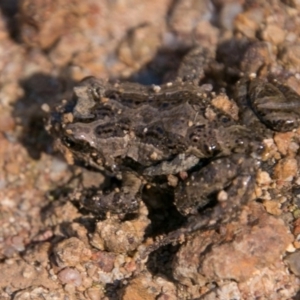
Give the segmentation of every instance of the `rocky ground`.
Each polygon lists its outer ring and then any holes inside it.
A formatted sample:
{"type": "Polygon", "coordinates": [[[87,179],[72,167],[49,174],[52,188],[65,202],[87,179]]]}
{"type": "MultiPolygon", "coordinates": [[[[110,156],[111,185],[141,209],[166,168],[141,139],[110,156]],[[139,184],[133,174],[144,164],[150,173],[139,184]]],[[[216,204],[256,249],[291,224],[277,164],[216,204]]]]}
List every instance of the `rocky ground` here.
{"type": "Polygon", "coordinates": [[[300,2],[296,0],[151,0],[85,0],[1,0],[0,5],[0,205],[0,299],[124,299],[128,300],[149,299],[300,299],[299,287],[300,265],[300,178],[298,169],[300,130],[277,134],[267,142],[267,156],[276,162],[269,171],[258,172],[256,194],[260,201],[254,201],[245,207],[239,220],[212,230],[194,233],[180,245],[166,246],[151,254],[147,261],[141,261],[136,254],[136,249],[141,249],[152,242],[153,237],[144,238],[149,225],[166,227],[163,211],[154,216],[142,205],[138,218],[122,222],[113,217],[102,220],[84,211],[70,200],[70,195],[79,185],[100,184],[104,179],[103,175],[68,165],[54,148],[52,139],[43,128],[47,114],[60,100],[70,97],[74,83],[86,76],[93,75],[105,78],[136,81],[146,84],[166,82],[173,75],[183,54],[195,44],[199,43],[217,51],[216,69],[232,81],[242,72],[254,72],[262,76],[272,74],[300,93],[300,68],[300,2]]]}

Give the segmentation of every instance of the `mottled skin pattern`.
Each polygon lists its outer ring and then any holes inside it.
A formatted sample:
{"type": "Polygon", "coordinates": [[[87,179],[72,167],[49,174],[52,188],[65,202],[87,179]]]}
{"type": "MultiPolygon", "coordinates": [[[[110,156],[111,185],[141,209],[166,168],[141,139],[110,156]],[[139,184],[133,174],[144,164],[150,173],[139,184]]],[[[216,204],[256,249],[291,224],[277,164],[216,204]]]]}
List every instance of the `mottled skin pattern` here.
{"type": "MultiPolygon", "coordinates": [[[[59,107],[50,120],[50,132],[56,136],[58,145],[66,154],[69,159],[83,161],[87,164],[110,173],[123,181],[122,188],[104,193],[100,191],[93,194],[87,193],[82,201],[85,206],[96,213],[106,213],[126,214],[137,210],[141,196],[141,187],[145,184],[155,184],[157,178],[165,177],[166,186],[170,174],[177,176],[178,182],[174,184],[169,184],[174,191],[174,202],[179,212],[190,217],[190,221],[180,232],[186,232],[233,220],[238,215],[240,208],[252,198],[255,174],[260,165],[260,156],[263,150],[263,139],[273,136],[273,131],[288,131],[299,126],[300,96],[288,87],[276,82],[270,82],[266,80],[246,77],[237,83],[235,101],[229,99],[223,94],[216,95],[212,90],[212,85],[199,85],[199,80],[203,78],[205,67],[212,58],[207,50],[197,48],[185,57],[178,73],[179,77],[173,82],[158,86],[147,86],[131,83],[110,84],[93,77],[85,78],[74,90],[74,99],[59,107]]],[[[165,239],[165,243],[177,239],[179,231],[165,239]]]]}

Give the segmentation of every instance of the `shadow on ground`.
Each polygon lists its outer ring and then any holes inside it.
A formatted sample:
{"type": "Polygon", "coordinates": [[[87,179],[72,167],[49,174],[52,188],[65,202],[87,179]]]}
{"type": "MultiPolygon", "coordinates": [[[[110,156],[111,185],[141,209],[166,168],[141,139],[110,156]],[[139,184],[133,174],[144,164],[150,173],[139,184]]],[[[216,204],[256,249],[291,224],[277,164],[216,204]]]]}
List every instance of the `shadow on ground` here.
{"type": "Polygon", "coordinates": [[[25,91],[24,96],[19,99],[15,102],[14,108],[12,113],[18,124],[21,125],[22,131],[19,137],[20,142],[24,145],[31,157],[35,159],[39,159],[42,152],[51,153],[52,151],[52,139],[46,131],[45,126],[49,114],[42,109],[42,107],[52,110],[56,104],[69,94],[71,94],[74,83],[70,78],[65,76],[57,77],[41,73],[37,73],[28,78],[20,81],[20,85],[25,91]]]}
{"type": "Polygon", "coordinates": [[[17,42],[18,40],[17,35],[18,37],[18,33],[17,14],[18,10],[19,0],[1,0],[0,3],[0,10],[6,19],[7,27],[9,33],[12,39],[17,42]]]}

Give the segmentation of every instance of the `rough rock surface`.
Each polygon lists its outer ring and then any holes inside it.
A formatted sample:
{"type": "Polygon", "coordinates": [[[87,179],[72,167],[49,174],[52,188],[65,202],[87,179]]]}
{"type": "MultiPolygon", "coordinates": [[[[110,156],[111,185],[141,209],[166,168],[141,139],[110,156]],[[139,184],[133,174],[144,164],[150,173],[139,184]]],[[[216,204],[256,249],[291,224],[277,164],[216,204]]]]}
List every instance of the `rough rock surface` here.
{"type": "Polygon", "coordinates": [[[76,201],[76,190],[80,185],[104,187],[110,179],[93,170],[86,170],[80,166],[69,166],[54,149],[52,139],[44,129],[44,120],[51,109],[62,99],[70,99],[74,83],[86,76],[94,75],[106,79],[128,79],[146,84],[166,83],[176,72],[183,55],[194,43],[200,43],[216,52],[216,59],[207,71],[215,80],[215,86],[232,98],[232,87],[242,74],[255,72],[258,77],[277,78],[299,93],[300,47],[300,28],[299,1],[287,0],[178,1],[160,0],[97,1],[61,0],[1,0],[0,5],[0,197],[0,270],[6,276],[0,276],[0,299],[7,299],[250,299],[291,299],[299,297],[300,202],[299,153],[300,130],[278,134],[265,141],[265,161],[272,161],[257,175],[255,192],[258,201],[247,205],[239,219],[216,230],[199,231],[183,238],[181,245],[163,247],[150,255],[147,260],[141,260],[138,253],[162,235],[181,225],[178,214],[166,199],[149,195],[145,202],[153,208],[136,218],[126,220],[110,218],[100,219],[86,211],[76,201]],[[122,233],[122,243],[108,243],[110,234],[115,237],[122,233]]]}

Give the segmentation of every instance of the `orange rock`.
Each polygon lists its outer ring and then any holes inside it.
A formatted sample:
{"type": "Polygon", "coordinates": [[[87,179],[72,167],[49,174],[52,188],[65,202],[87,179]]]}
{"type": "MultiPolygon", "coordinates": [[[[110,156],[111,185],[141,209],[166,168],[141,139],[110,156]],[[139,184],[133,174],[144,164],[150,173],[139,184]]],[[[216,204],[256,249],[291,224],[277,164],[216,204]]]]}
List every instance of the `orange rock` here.
{"type": "Polygon", "coordinates": [[[278,180],[287,181],[292,181],[293,179],[297,174],[297,160],[293,158],[286,158],[279,161],[274,168],[273,175],[274,178],[278,180]]]}
{"type": "Polygon", "coordinates": [[[147,284],[145,286],[145,282],[141,279],[143,278],[138,277],[131,281],[129,285],[126,288],[123,295],[122,299],[125,300],[155,300],[157,295],[151,292],[151,289],[148,289],[147,284]]]}
{"type": "Polygon", "coordinates": [[[287,155],[289,154],[293,156],[294,156],[297,151],[299,147],[299,145],[295,150],[293,146],[291,149],[293,139],[295,134],[292,132],[286,132],[284,133],[276,133],[274,137],[274,140],[279,152],[283,155],[287,155]]]}

